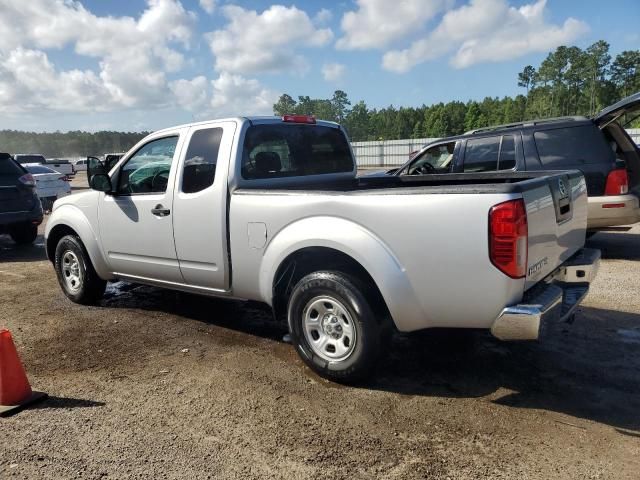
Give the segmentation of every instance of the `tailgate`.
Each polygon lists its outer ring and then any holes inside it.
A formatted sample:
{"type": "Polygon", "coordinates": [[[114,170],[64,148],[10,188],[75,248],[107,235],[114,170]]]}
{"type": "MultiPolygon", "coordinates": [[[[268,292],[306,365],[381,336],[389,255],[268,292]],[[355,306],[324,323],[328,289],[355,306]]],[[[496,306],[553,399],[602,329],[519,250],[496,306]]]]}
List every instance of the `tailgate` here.
{"type": "Polygon", "coordinates": [[[522,192],[527,212],[528,234],[528,254],[525,290],[530,288],[556,269],[584,245],[587,220],[587,192],[585,180],[582,174],[576,170],[571,172],[552,173],[530,188],[522,192]]]}

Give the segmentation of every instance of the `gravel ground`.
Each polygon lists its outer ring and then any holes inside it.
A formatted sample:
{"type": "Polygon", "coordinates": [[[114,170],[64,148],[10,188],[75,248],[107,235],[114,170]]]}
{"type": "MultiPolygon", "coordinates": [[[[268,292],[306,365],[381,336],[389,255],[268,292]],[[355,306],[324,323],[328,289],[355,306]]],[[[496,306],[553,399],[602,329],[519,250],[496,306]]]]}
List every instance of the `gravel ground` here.
{"type": "Polygon", "coordinates": [[[263,311],[239,302],[224,301],[120,283],[111,286],[100,308],[72,305],[60,291],[40,238],[33,247],[17,249],[8,237],[0,236],[0,326],[11,329],[34,389],[49,392],[49,399],[12,417],[0,419],[0,478],[326,478],[459,479],[494,478],[545,479],[551,478],[638,479],[640,462],[640,226],[627,233],[599,233],[588,243],[602,250],[605,258],[599,275],[574,324],[553,325],[545,342],[501,344],[483,333],[432,332],[394,337],[393,350],[373,382],[360,388],[342,387],[322,380],[306,369],[291,347],[281,341],[284,330],[263,311]]]}

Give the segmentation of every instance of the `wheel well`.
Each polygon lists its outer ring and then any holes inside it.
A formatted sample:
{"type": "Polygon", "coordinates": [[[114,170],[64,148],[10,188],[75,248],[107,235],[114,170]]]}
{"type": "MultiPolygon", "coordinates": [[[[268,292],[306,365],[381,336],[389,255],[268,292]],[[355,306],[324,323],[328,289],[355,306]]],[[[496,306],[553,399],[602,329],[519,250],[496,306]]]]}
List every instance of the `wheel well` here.
{"type": "Polygon", "coordinates": [[[275,275],[272,289],[274,315],[279,319],[286,319],[287,303],[292,290],[301,278],[310,273],[317,271],[337,271],[348,274],[360,280],[368,291],[364,292],[374,304],[375,312],[382,312],[380,320],[390,320],[390,314],[383,297],[374,280],[365,268],[358,262],[347,254],[328,247],[308,247],[292,253],[281,263],[275,275]]]}
{"type": "Polygon", "coordinates": [[[51,231],[47,239],[46,246],[47,257],[51,262],[55,262],[55,253],[56,247],[58,243],[61,238],[67,235],[77,235],[77,233],[70,227],[66,225],[56,225],[51,231]]]}

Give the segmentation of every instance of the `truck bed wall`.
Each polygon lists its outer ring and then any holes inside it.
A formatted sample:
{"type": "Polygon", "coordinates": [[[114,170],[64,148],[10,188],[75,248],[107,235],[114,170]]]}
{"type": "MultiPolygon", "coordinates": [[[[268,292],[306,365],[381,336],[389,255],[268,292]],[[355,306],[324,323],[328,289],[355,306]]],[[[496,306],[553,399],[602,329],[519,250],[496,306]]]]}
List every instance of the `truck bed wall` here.
{"type": "Polygon", "coordinates": [[[230,232],[234,296],[271,302],[273,277],[281,261],[296,250],[314,246],[333,248],[351,256],[369,272],[381,291],[397,327],[403,332],[432,327],[467,327],[488,328],[504,306],[517,302],[523,294],[524,280],[512,280],[496,269],[488,258],[487,220],[489,209],[495,204],[514,198],[515,194],[500,193],[481,195],[454,194],[446,195],[415,194],[411,195],[376,194],[358,195],[275,192],[265,196],[261,191],[242,190],[234,192],[230,201],[230,232]],[[251,236],[257,231],[267,234],[263,246],[251,236]]]}

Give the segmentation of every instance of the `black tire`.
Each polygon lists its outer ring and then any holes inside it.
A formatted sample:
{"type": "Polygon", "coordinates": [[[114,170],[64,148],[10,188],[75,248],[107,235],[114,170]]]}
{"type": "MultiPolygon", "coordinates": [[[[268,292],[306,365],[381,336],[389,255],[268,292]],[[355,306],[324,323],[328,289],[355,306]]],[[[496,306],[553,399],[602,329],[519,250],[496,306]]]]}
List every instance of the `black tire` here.
{"type": "MultiPolygon", "coordinates": [[[[354,383],[364,380],[372,374],[381,355],[383,347],[391,333],[385,326],[385,318],[377,319],[374,311],[377,301],[363,283],[356,278],[340,272],[321,271],[309,274],[302,278],[293,289],[288,304],[288,320],[293,344],[303,360],[308,366],[322,377],[341,383],[354,383]],[[355,339],[350,352],[345,358],[336,360],[323,358],[318,346],[312,347],[309,338],[310,334],[305,331],[305,315],[321,298],[331,298],[346,310],[355,330],[355,339]]],[[[329,310],[322,318],[331,314],[329,310]]],[[[323,352],[328,356],[332,353],[323,352]]],[[[319,319],[320,314],[316,313],[319,319]]]]}
{"type": "Polygon", "coordinates": [[[68,235],[61,238],[56,246],[55,255],[55,261],[54,265],[58,281],[63,291],[68,298],[75,303],[86,305],[93,305],[99,303],[104,294],[106,286],[106,282],[99,277],[95,271],[86,250],[79,237],[72,235],[68,235]],[[74,288],[65,277],[69,277],[68,270],[72,268],[67,261],[68,258],[73,258],[77,259],[77,270],[79,279],[74,288]]]}
{"type": "Polygon", "coordinates": [[[13,226],[9,232],[11,237],[16,244],[21,245],[25,245],[33,243],[37,237],[38,233],[38,226],[28,223],[13,226]]]}

